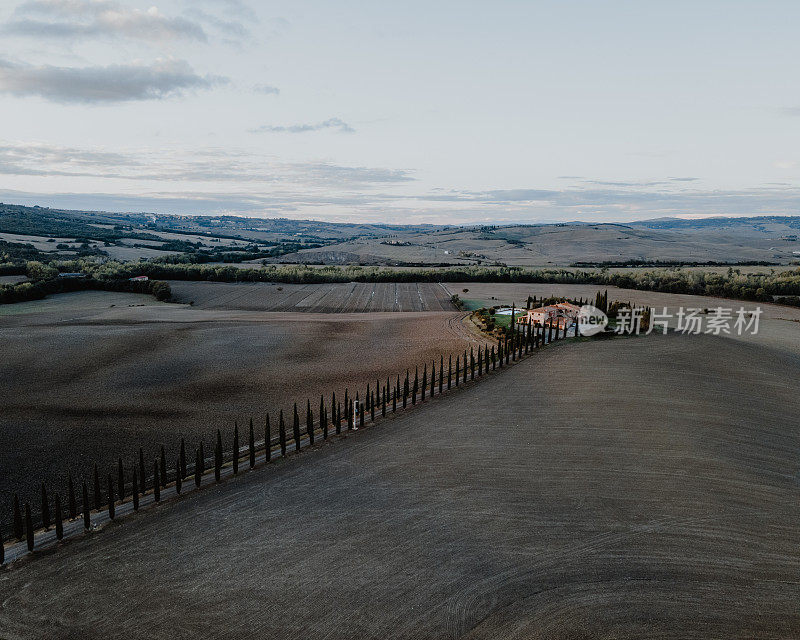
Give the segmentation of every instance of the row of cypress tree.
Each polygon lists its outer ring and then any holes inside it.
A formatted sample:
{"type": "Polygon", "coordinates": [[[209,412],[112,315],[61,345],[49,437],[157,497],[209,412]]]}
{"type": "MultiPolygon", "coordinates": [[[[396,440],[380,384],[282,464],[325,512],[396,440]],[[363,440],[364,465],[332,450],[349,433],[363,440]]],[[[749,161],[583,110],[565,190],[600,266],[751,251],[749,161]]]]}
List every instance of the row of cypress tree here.
{"type": "MultiPolygon", "coordinates": [[[[316,419],[309,399],[305,404],[305,423],[302,429],[298,404],[294,404],[291,417],[291,443],[296,453],[300,451],[304,439],[309,447],[316,443],[317,431],[325,441],[333,430],[336,435],[364,426],[367,412],[371,421],[408,406],[466,383],[517,360],[537,347],[565,337],[568,329],[550,326],[526,325],[497,340],[497,345],[472,347],[461,354],[449,355],[446,368],[443,354],[438,363],[424,364],[421,374],[417,365],[412,380],[410,370],[392,380],[368,384],[363,399],[357,391],[354,398],[346,388],[342,402],[333,391],[328,405],[321,395],[316,419]]],[[[91,511],[107,511],[110,521],[115,519],[117,505],[131,500],[135,512],[150,487],[155,502],[160,502],[162,490],[171,482],[179,496],[184,482],[192,477],[197,488],[201,486],[206,459],[202,440],[195,450],[195,461],[191,472],[187,461],[186,444],[182,437],[173,470],[168,469],[165,448],[161,446],[159,454],[153,461],[149,481],[143,448],[139,448],[138,457],[127,475],[122,457],[118,458],[115,474],[107,473],[104,492],[96,463],[89,483],[82,479],[80,511],[78,505],[76,486],[70,473],[67,478],[66,501],[66,519],[59,493],[53,496],[52,505],[45,483],[41,485],[40,518],[45,531],[54,526],[57,540],[64,537],[64,520],[73,521],[82,518],[85,531],[91,529],[91,511]]],[[[28,550],[33,552],[35,539],[30,502],[21,503],[14,493],[12,504],[13,537],[18,541],[26,540],[28,550]]],[[[290,444],[284,412],[279,410],[277,442],[274,443],[269,413],[264,420],[264,463],[270,463],[275,455],[286,457],[290,444]]],[[[225,456],[221,431],[217,430],[213,459],[215,481],[220,483],[225,456]]],[[[239,473],[241,452],[239,426],[235,422],[230,460],[233,476],[239,473]]],[[[250,469],[256,466],[257,452],[254,421],[249,421],[246,458],[250,469]]],[[[5,560],[0,531],[0,564],[5,560]]]]}

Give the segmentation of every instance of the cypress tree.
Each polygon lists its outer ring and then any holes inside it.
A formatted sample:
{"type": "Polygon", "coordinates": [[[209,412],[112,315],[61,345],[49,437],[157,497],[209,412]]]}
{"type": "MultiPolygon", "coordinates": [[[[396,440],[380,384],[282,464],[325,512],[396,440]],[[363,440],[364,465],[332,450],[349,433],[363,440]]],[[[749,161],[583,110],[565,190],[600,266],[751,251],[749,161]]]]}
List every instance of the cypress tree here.
{"type": "Polygon", "coordinates": [[[490,358],[491,356],[491,366],[493,371],[496,370],[496,357],[494,345],[493,346],[492,344],[490,358]]]}
{"type": "Polygon", "coordinates": [[[344,405],[345,419],[347,423],[347,431],[353,428],[352,406],[349,397],[349,393],[348,389],[345,390],[344,405]]]}
{"type": "Polygon", "coordinates": [[[312,410],[310,404],[310,399],[307,399],[306,425],[306,429],[309,440],[309,445],[313,447],[314,441],[314,434],[313,415],[312,410]]]}
{"type": "Polygon", "coordinates": [[[370,411],[371,407],[370,405],[371,399],[371,388],[369,384],[368,383],[365,395],[364,406],[364,411],[370,411]]]}
{"type": "Polygon", "coordinates": [[[397,409],[397,401],[399,390],[399,374],[398,376],[396,386],[392,394],[392,413],[395,413],[397,409]]]}
{"type": "Polygon", "coordinates": [[[118,458],[118,478],[119,498],[121,503],[124,503],[125,496],[124,485],[124,470],[123,465],[122,458],[118,458]]]}
{"type": "Polygon", "coordinates": [[[167,479],[167,472],[165,450],[163,444],[160,449],[160,477],[161,487],[166,489],[167,479]]]}
{"type": "Polygon", "coordinates": [[[416,399],[419,385],[419,381],[418,366],[415,370],[415,376],[412,388],[412,405],[416,405],[416,399]]]}
{"type": "Polygon", "coordinates": [[[324,398],[321,394],[320,399],[320,426],[322,430],[323,439],[326,440],[328,437],[329,428],[328,427],[328,421],[326,413],[326,408],[324,402],[324,398]]]}
{"type": "Polygon", "coordinates": [[[14,537],[20,542],[24,536],[24,530],[21,510],[19,502],[18,495],[15,493],[13,497],[13,527],[14,537]]]}
{"type": "Polygon", "coordinates": [[[364,407],[360,404],[359,405],[359,427],[362,428],[364,427],[365,413],[364,407]]]}
{"type": "Polygon", "coordinates": [[[132,495],[133,505],[134,511],[138,511],[139,507],[139,497],[138,476],[136,467],[134,465],[132,476],[132,495]]]}
{"type": "Polygon", "coordinates": [[[34,548],[34,532],[32,524],[30,505],[27,501],[25,504],[25,524],[27,543],[28,552],[32,552],[34,548]]]}
{"type": "Polygon", "coordinates": [[[202,440],[201,440],[199,444],[200,464],[201,474],[204,473],[205,469],[205,465],[204,444],[202,440]]]}
{"type": "Polygon", "coordinates": [[[248,442],[249,450],[249,467],[252,469],[255,465],[256,456],[255,445],[255,439],[253,421],[251,416],[249,423],[249,438],[248,442]]]}
{"type": "Polygon", "coordinates": [[[474,350],[472,346],[470,348],[470,379],[473,380],[475,379],[475,361],[474,350]]]}
{"type": "Polygon", "coordinates": [[[182,480],[180,472],[178,471],[180,467],[180,463],[179,458],[176,462],[176,474],[175,485],[176,495],[180,495],[182,487],[182,480]]]}
{"type": "Polygon", "coordinates": [[[90,509],[88,492],[88,488],[85,479],[82,483],[82,505],[84,528],[88,531],[91,525],[90,516],[90,509]]]}
{"type": "MultiPolygon", "coordinates": [[[[55,494],[55,518],[56,536],[59,541],[63,539],[63,518],[60,498],[59,494],[55,494]]],[[[2,546],[2,542],[0,539],[0,546],[2,546]]]]}
{"type": "Polygon", "coordinates": [[[44,483],[42,483],[41,488],[41,514],[43,525],[45,530],[47,530],[51,524],[48,497],[46,488],[44,483]]]}
{"type": "Polygon", "coordinates": [[[423,373],[421,384],[421,401],[423,402],[425,401],[425,397],[427,385],[427,365],[425,362],[423,373]]]}
{"type": "Polygon", "coordinates": [[[299,420],[299,416],[296,403],[294,403],[293,416],[293,435],[295,446],[295,450],[299,452],[300,450],[300,435],[299,420]]]}
{"type": "Polygon", "coordinates": [[[479,377],[483,375],[483,364],[482,349],[478,348],[477,366],[477,370],[478,374],[479,377]]]}
{"type": "Polygon", "coordinates": [[[553,325],[551,320],[549,323],[548,329],[548,333],[547,344],[552,343],[553,339],[553,325]]]}
{"type": "Polygon", "coordinates": [[[179,458],[179,467],[181,478],[183,479],[187,477],[187,465],[185,447],[185,440],[182,436],[181,440],[179,458]]]}
{"type": "Polygon", "coordinates": [[[458,387],[460,383],[460,355],[457,355],[456,359],[455,370],[455,386],[458,387]]]}
{"type": "Polygon", "coordinates": [[[160,502],[160,491],[162,483],[160,476],[158,460],[154,460],[153,468],[154,478],[154,498],[156,502],[160,502]]]}
{"type": "Polygon", "coordinates": [[[279,435],[281,454],[284,458],[286,456],[287,448],[287,441],[285,425],[282,408],[281,408],[279,419],[279,435]]]}
{"type": "Polygon", "coordinates": [[[410,385],[409,380],[409,371],[407,370],[404,383],[403,392],[403,408],[406,408],[410,385]]]}
{"type": "Polygon", "coordinates": [[[388,382],[387,378],[387,385],[384,386],[382,390],[382,417],[385,417],[387,412],[387,396],[388,382]]]}
{"type": "Polygon", "coordinates": [[[449,390],[451,389],[452,381],[452,374],[453,370],[452,363],[452,354],[450,354],[449,359],[448,377],[447,382],[447,389],[449,390]]]}
{"type": "Polygon", "coordinates": [[[341,403],[337,401],[336,414],[336,433],[339,434],[341,433],[341,424],[342,420],[341,409],[341,403]]]}
{"type": "MultiPolygon", "coordinates": [[[[108,513],[110,520],[114,521],[115,515],[114,491],[112,474],[108,474],[107,478],[108,488],[108,513]]],[[[156,470],[157,472],[157,465],[156,470]]]]}
{"type": "Polygon", "coordinates": [[[443,355],[440,354],[440,358],[439,379],[439,394],[442,394],[443,390],[443,355]]]}
{"type": "Polygon", "coordinates": [[[0,526],[0,565],[4,564],[5,557],[4,542],[2,533],[2,529],[0,526]]]}
{"type": "Polygon", "coordinates": [[[331,416],[333,420],[333,425],[337,434],[341,432],[338,425],[337,415],[337,404],[335,392],[332,392],[331,405],[331,416]]]}
{"type": "Polygon", "coordinates": [[[524,351],[525,355],[529,353],[530,343],[530,323],[527,323],[525,328],[524,351]]]}
{"type": "Polygon", "coordinates": [[[233,444],[233,474],[237,476],[238,472],[239,452],[240,446],[238,426],[235,421],[233,444]]]}
{"type": "Polygon", "coordinates": [[[71,520],[75,519],[77,515],[77,508],[75,492],[71,472],[68,476],[68,502],[69,516],[71,520]]]}
{"type": "Polygon", "coordinates": [[[269,414],[266,415],[265,424],[265,463],[269,463],[271,460],[271,431],[269,414]]]}
{"type": "Polygon", "coordinates": [[[487,343],[484,346],[484,365],[485,373],[487,374],[489,373],[490,359],[489,347],[487,343]]]}
{"type": "Polygon", "coordinates": [[[146,492],[146,470],[143,452],[143,450],[140,446],[139,453],[139,467],[141,482],[141,492],[143,496],[146,492]]]}
{"type": "Polygon", "coordinates": [[[374,422],[375,420],[375,407],[376,403],[375,398],[375,391],[374,389],[371,393],[370,402],[370,409],[371,421],[374,422]]]}
{"type": "Polygon", "coordinates": [[[467,352],[465,349],[464,353],[463,368],[463,382],[466,383],[468,378],[467,379],[468,373],[468,365],[467,352]]]}
{"type": "Polygon", "coordinates": [[[220,482],[221,477],[222,457],[223,457],[222,448],[221,433],[219,428],[217,432],[217,437],[215,446],[214,457],[214,474],[216,482],[220,482]]]}
{"type": "Polygon", "coordinates": [[[498,363],[498,367],[502,369],[503,365],[503,360],[502,339],[498,337],[497,352],[498,363]]]}
{"type": "Polygon", "coordinates": [[[513,302],[512,304],[512,309],[510,326],[512,337],[516,332],[515,311],[515,306],[513,302]]]}
{"type": "Polygon", "coordinates": [[[432,363],[430,393],[431,399],[434,395],[435,389],[436,374],[435,363],[435,359],[432,363]]]}
{"type": "Polygon", "coordinates": [[[201,455],[199,449],[196,449],[194,477],[196,487],[200,488],[203,470],[202,466],[203,467],[201,455]]]}

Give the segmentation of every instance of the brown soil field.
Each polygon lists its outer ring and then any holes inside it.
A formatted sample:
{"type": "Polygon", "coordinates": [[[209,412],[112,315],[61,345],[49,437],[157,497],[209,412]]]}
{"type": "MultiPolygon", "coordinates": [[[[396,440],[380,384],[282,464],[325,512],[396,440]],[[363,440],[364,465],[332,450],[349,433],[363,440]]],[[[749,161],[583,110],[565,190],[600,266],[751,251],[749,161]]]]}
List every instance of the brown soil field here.
{"type": "Polygon", "coordinates": [[[0,575],[0,636],[12,640],[32,638],[230,637],[547,639],[604,638],[788,638],[800,636],[800,501],[797,494],[800,439],[794,411],[800,358],[720,337],[668,335],[558,345],[544,350],[508,370],[368,429],[248,474],[168,507],[152,510],[42,557],[15,564],[0,575]]]}
{"type": "MultiPolygon", "coordinates": [[[[463,323],[459,312],[343,314],[237,312],[194,309],[183,305],[152,304],[152,298],[113,293],[89,292],[57,296],[16,309],[17,313],[0,317],[3,366],[0,375],[0,513],[9,515],[12,492],[16,491],[38,511],[39,482],[46,482],[51,491],[63,492],[69,469],[77,480],[88,475],[94,462],[100,463],[104,478],[119,455],[130,469],[141,445],[150,461],[163,443],[171,462],[184,435],[191,452],[202,438],[207,452],[213,451],[212,438],[219,427],[229,439],[235,419],[242,425],[253,416],[260,434],[267,411],[275,420],[278,410],[291,411],[293,401],[304,404],[309,397],[316,410],[320,394],[342,396],[345,388],[365,390],[366,385],[437,357],[462,351],[477,339],[463,323]]],[[[9,527],[10,516],[3,515],[2,526],[9,527]]]]}
{"type": "Polygon", "coordinates": [[[196,307],[206,309],[238,309],[258,311],[301,311],[321,313],[377,312],[400,311],[454,311],[450,296],[441,285],[428,283],[375,283],[298,284],[262,283],[230,283],[170,281],[174,299],[180,303],[191,303],[196,307]]]}

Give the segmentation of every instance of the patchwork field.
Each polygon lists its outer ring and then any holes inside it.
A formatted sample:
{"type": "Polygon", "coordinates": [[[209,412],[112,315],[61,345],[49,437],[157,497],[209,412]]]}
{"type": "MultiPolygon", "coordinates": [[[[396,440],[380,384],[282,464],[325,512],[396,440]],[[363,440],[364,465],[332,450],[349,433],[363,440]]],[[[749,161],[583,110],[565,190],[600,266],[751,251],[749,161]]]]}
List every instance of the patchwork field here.
{"type": "Polygon", "coordinates": [[[120,455],[129,467],[142,445],[151,460],[163,443],[172,461],[182,435],[192,450],[202,437],[208,452],[218,427],[230,438],[235,419],[242,426],[252,415],[261,429],[267,411],[275,418],[279,409],[291,411],[293,401],[318,403],[320,394],[343,393],[345,387],[364,389],[367,384],[449,353],[459,352],[479,339],[461,322],[462,314],[449,312],[347,314],[281,313],[210,310],[156,303],[148,296],[95,292],[54,296],[46,300],[3,307],[0,325],[3,365],[0,375],[0,513],[8,514],[12,491],[17,491],[38,511],[39,482],[46,481],[50,489],[63,492],[68,469],[78,478],[84,477],[96,461],[105,475],[120,455]]]}
{"type": "Polygon", "coordinates": [[[800,504],[797,481],[800,435],[794,425],[800,358],[725,338],[670,335],[561,345],[545,350],[505,372],[367,430],[155,511],[7,571],[0,581],[0,636],[7,638],[169,638],[180,637],[425,638],[573,639],[578,638],[787,638],[800,636],[800,504]],[[561,375],[539,375],[554,367],[561,375]]]}
{"type": "Polygon", "coordinates": [[[441,285],[430,283],[380,283],[302,284],[252,283],[227,283],[170,281],[173,295],[178,302],[191,303],[196,307],[204,309],[238,309],[258,311],[300,311],[322,313],[425,311],[454,311],[449,292],[441,285]]]}

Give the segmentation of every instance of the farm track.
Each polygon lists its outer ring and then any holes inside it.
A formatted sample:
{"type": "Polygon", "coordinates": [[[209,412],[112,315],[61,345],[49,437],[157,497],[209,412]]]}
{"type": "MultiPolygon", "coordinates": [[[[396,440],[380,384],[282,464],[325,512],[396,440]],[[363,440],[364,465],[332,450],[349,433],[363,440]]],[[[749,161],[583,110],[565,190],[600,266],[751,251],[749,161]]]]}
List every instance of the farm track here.
{"type": "Polygon", "coordinates": [[[73,543],[71,549],[7,570],[0,580],[0,638],[101,638],[200,636],[208,638],[246,637],[535,639],[614,638],[787,638],[800,636],[800,552],[800,504],[794,474],[800,449],[800,434],[791,427],[799,364],[767,349],[723,338],[670,335],[556,346],[483,381],[356,434],[178,502],[174,507],[141,513],[134,522],[73,543]],[[539,375],[548,367],[561,375],[539,375]]]}
{"type": "Polygon", "coordinates": [[[447,292],[439,285],[434,283],[350,283],[286,285],[277,285],[273,283],[226,283],[170,281],[173,293],[177,302],[191,302],[198,309],[270,311],[304,311],[314,313],[344,313],[400,311],[454,311],[447,292]]]}

